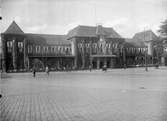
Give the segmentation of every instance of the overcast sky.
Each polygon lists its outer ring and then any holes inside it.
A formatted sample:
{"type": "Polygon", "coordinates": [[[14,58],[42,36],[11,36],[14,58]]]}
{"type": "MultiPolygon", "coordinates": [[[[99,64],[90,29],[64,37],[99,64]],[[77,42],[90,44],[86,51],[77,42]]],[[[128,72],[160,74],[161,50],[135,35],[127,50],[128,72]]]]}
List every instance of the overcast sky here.
{"type": "Polygon", "coordinates": [[[1,0],[1,12],[3,19],[1,22],[1,32],[5,31],[9,25],[14,19],[25,33],[34,33],[57,34],[66,34],[69,30],[78,25],[91,25],[96,26],[97,24],[101,24],[107,27],[113,27],[121,36],[126,37],[132,37],[136,32],[143,31],[145,27],[147,29],[151,29],[155,32],[157,31],[159,26],[161,22],[167,19],[167,0],[1,0]]]}

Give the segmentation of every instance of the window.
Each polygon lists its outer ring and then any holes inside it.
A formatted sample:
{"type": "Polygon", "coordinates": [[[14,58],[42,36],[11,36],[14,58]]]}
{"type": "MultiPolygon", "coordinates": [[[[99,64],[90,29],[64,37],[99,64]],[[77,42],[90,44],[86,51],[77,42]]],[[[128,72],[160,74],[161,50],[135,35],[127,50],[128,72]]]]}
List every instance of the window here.
{"type": "Polygon", "coordinates": [[[58,50],[57,46],[54,46],[54,52],[57,53],[57,48],[58,50]]]}
{"type": "Polygon", "coordinates": [[[54,47],[51,47],[51,53],[54,53],[54,47]]]}
{"type": "Polygon", "coordinates": [[[12,43],[13,45],[12,41],[7,41],[7,50],[8,52],[12,52],[12,43]]]}
{"type": "Polygon", "coordinates": [[[34,52],[38,53],[38,46],[35,46],[35,50],[37,51],[34,52]]]}
{"type": "Polygon", "coordinates": [[[49,47],[45,46],[45,51],[43,52],[48,53],[48,48],[49,47]]]}
{"type": "Polygon", "coordinates": [[[78,43],[78,48],[80,49],[82,47],[82,43],[78,43]]]}
{"type": "Polygon", "coordinates": [[[18,44],[19,52],[23,52],[23,42],[18,42],[18,44]]]}
{"type": "Polygon", "coordinates": [[[44,49],[44,53],[47,53],[47,47],[45,45],[44,49]]]}
{"type": "Polygon", "coordinates": [[[36,46],[36,53],[40,53],[40,49],[41,47],[40,46],[36,46]]]}
{"type": "Polygon", "coordinates": [[[65,54],[66,48],[67,47],[63,47],[63,49],[62,53],[65,54]]]}
{"type": "Polygon", "coordinates": [[[62,49],[61,46],[58,46],[58,53],[61,53],[62,49]]]}
{"type": "Polygon", "coordinates": [[[32,45],[29,45],[28,48],[28,53],[32,53],[32,45]]]}

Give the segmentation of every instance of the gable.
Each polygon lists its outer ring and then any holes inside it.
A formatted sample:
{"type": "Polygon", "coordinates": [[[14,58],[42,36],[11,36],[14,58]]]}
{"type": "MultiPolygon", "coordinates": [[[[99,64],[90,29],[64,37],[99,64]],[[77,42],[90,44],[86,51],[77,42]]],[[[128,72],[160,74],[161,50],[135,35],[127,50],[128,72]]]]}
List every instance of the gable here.
{"type": "Polygon", "coordinates": [[[24,33],[21,29],[16,23],[14,20],[12,23],[7,29],[4,33],[7,34],[23,34],[24,33]]]}

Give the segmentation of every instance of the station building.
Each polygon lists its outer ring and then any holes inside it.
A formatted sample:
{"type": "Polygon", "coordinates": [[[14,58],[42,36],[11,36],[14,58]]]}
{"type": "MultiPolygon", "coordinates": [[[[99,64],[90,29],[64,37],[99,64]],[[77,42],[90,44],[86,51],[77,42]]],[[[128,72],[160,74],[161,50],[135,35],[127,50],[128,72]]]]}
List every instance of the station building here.
{"type": "Polygon", "coordinates": [[[136,65],[144,66],[146,54],[149,55],[147,61],[148,64],[155,64],[161,56],[161,50],[157,51],[153,45],[158,42],[158,37],[151,31],[142,32],[135,34],[133,38],[129,39],[121,37],[113,28],[109,27],[103,27],[102,25],[94,26],[78,26],[73,29],[69,31],[67,35],[60,35],[40,34],[24,33],[22,29],[13,21],[11,25],[7,29],[4,33],[1,33],[2,53],[1,64],[2,70],[6,72],[15,71],[28,71],[32,69],[32,67],[36,67],[39,71],[44,69],[46,65],[52,70],[60,70],[83,69],[87,69],[91,66],[92,68],[99,69],[105,66],[108,68],[120,68],[125,66],[128,67],[136,65]]]}

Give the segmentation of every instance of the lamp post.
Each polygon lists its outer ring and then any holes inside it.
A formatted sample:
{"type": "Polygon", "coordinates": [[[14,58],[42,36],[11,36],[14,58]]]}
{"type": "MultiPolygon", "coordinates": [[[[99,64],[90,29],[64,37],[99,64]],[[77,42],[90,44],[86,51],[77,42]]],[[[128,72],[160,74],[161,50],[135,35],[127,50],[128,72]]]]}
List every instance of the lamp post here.
{"type": "Polygon", "coordinates": [[[157,45],[154,46],[155,50],[155,60],[156,58],[155,67],[158,68],[159,66],[159,46],[157,45]]]}
{"type": "MultiPolygon", "coordinates": [[[[148,71],[147,62],[147,52],[148,50],[146,45],[145,48],[145,71],[148,71]]],[[[144,30],[144,41],[147,46],[147,42],[145,40],[145,27],[144,30]]]]}
{"type": "Polygon", "coordinates": [[[145,71],[148,71],[147,62],[147,48],[145,48],[145,71]]]}
{"type": "Polygon", "coordinates": [[[157,59],[156,68],[160,67],[159,66],[159,49],[157,47],[157,59]]]}
{"type": "MultiPolygon", "coordinates": [[[[1,68],[3,68],[2,65],[2,53],[1,55],[1,61],[0,59],[1,63],[1,68]]],[[[2,98],[2,89],[0,93],[0,98],[2,98]]],[[[0,20],[2,20],[2,17],[0,15],[0,20]]],[[[0,41],[2,42],[1,39],[0,41]]],[[[1,34],[0,36],[1,38],[1,34]]],[[[0,49],[2,49],[1,47],[0,49]]]]}
{"type": "Polygon", "coordinates": [[[125,43],[123,43],[123,66],[125,70],[126,68],[126,58],[125,47],[125,43]]]}

